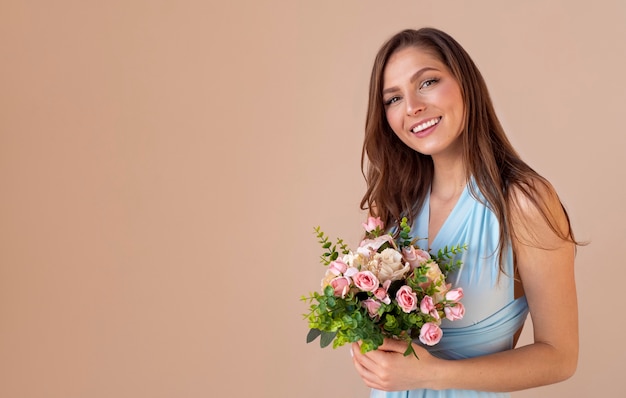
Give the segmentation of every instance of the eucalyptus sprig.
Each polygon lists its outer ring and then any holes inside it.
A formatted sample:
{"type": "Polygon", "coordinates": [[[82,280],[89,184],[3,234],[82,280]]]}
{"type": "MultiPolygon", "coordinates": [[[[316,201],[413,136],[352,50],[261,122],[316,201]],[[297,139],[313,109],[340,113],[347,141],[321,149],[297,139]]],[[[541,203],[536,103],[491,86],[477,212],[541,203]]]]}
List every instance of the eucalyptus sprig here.
{"type": "Polygon", "coordinates": [[[467,250],[467,244],[461,244],[463,245],[446,246],[438,251],[435,258],[436,262],[439,264],[441,269],[446,275],[450,272],[457,270],[462,264],[462,260],[455,260],[456,256],[467,250]]]}
{"type": "Polygon", "coordinates": [[[338,245],[342,254],[349,254],[349,247],[342,239],[338,239],[335,245],[329,239],[327,235],[322,231],[320,226],[316,226],[318,227],[314,227],[318,241],[321,244],[322,248],[326,250],[320,257],[320,262],[325,265],[329,265],[333,261],[335,261],[338,257],[340,253],[336,250],[338,245]]]}
{"type": "Polygon", "coordinates": [[[401,220],[400,225],[400,231],[399,235],[400,239],[399,246],[400,244],[400,249],[403,247],[407,247],[412,245],[414,243],[411,234],[411,226],[408,225],[408,221],[407,217],[403,217],[401,220]]]}

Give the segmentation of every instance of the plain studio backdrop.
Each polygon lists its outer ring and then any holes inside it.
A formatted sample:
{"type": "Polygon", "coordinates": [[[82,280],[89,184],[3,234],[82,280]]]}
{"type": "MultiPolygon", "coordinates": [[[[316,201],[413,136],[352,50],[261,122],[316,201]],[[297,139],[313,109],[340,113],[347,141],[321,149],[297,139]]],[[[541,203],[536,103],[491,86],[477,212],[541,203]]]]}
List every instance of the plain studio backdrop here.
{"type": "MultiPolygon", "coordinates": [[[[367,397],[367,390],[355,374],[347,347],[333,349],[304,344],[307,328],[300,296],[318,288],[323,272],[313,228],[319,224],[329,235],[357,245],[365,215],[358,207],[364,188],[360,162],[369,75],[375,53],[384,40],[401,29],[434,26],[449,32],[468,50],[483,73],[506,131],[525,160],[554,183],[571,215],[577,237],[592,243],[578,250],[576,269],[580,307],[580,359],[577,374],[562,384],[512,394],[516,397],[618,396],[625,393],[622,295],[626,272],[622,261],[626,220],[624,213],[624,108],[626,104],[626,3],[619,1],[325,1],[233,1],[227,2],[142,0],[84,1],[4,1],[0,2],[0,386],[0,397],[94,398],[167,397],[367,397]]],[[[532,339],[531,325],[527,323],[521,345],[532,339]]]]}

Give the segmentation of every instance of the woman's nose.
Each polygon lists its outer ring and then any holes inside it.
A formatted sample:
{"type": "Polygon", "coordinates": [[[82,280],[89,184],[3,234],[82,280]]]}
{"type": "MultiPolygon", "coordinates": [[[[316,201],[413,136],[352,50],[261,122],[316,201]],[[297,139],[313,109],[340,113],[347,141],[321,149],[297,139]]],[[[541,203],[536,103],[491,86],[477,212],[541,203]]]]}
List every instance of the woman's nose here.
{"type": "Polygon", "coordinates": [[[418,113],[423,110],[424,110],[425,106],[424,101],[417,95],[408,95],[405,102],[406,104],[406,111],[408,116],[414,115],[418,113]]]}

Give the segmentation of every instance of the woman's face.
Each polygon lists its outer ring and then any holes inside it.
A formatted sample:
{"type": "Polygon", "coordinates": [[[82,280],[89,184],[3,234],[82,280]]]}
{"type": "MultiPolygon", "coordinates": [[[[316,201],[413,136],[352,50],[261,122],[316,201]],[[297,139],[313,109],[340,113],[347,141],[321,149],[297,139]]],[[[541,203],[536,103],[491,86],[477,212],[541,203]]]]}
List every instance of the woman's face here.
{"type": "Polygon", "coordinates": [[[411,46],[399,50],[392,54],[387,63],[383,72],[383,87],[382,96],[387,120],[394,133],[409,147],[425,155],[438,156],[459,156],[461,152],[461,136],[464,114],[464,105],[459,84],[446,66],[428,52],[416,47],[411,46]]]}

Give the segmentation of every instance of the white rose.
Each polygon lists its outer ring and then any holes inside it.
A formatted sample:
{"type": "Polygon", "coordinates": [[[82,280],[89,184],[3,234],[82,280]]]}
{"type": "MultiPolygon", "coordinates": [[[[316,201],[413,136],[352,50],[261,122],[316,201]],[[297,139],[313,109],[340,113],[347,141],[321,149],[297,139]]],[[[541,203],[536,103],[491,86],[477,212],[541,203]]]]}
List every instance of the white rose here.
{"type": "Polygon", "coordinates": [[[372,239],[366,239],[361,242],[358,249],[357,248],[357,253],[365,257],[370,257],[373,253],[378,251],[380,247],[386,243],[393,244],[393,238],[388,234],[383,235],[372,239]]]}
{"type": "Polygon", "coordinates": [[[351,267],[357,268],[359,270],[363,269],[363,268],[366,263],[366,258],[362,255],[358,253],[356,253],[350,252],[342,257],[342,261],[351,267]]]}

